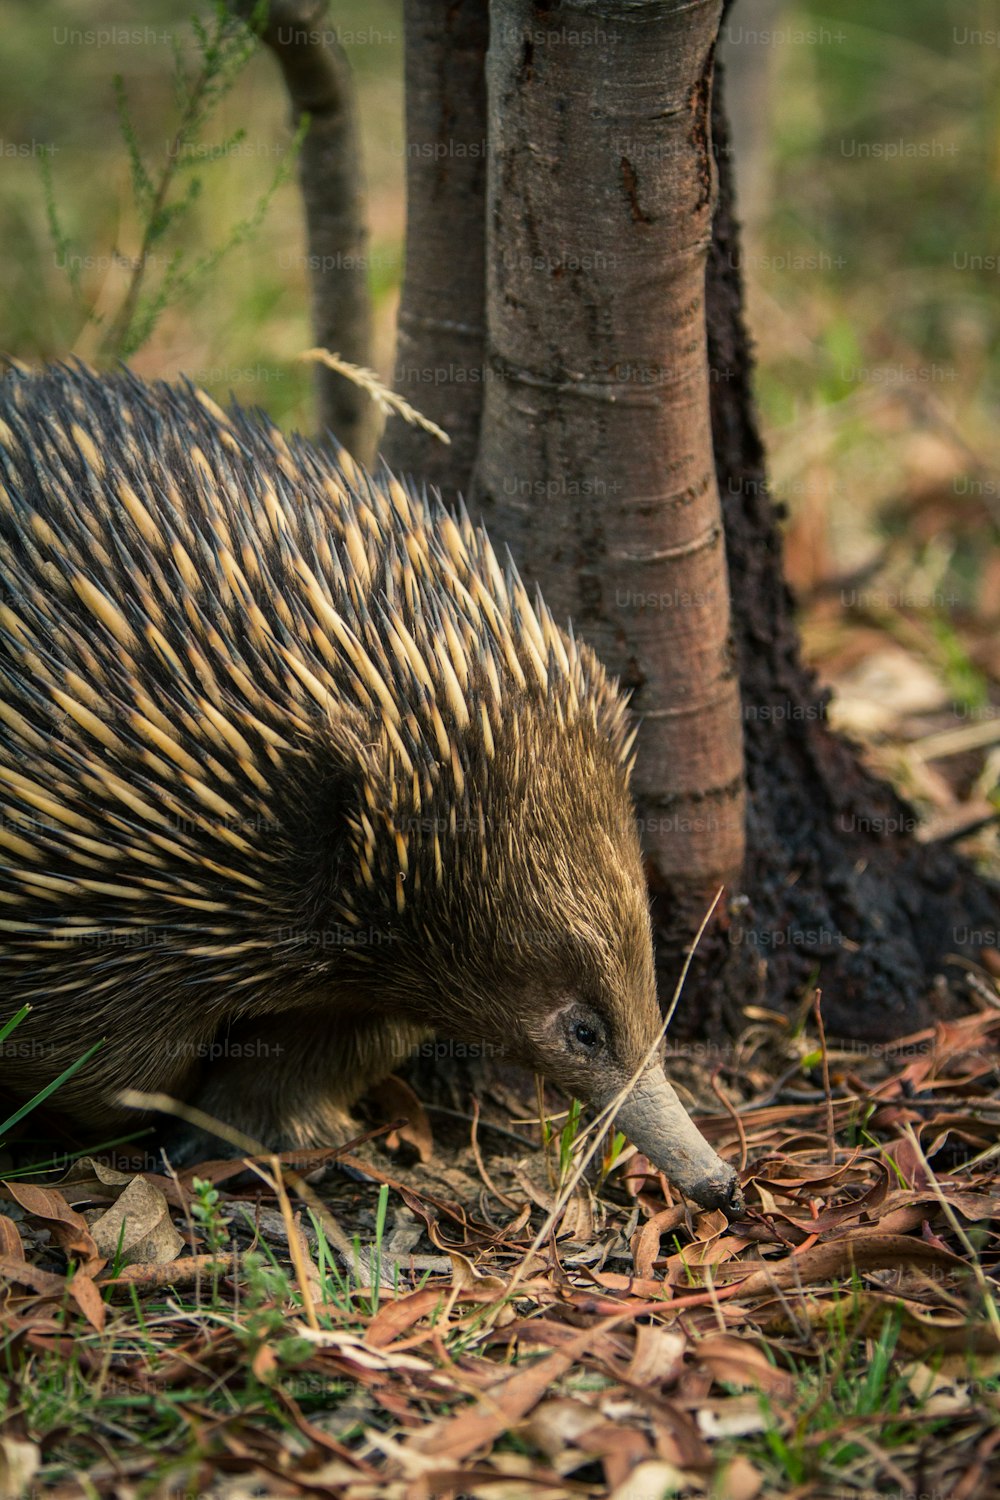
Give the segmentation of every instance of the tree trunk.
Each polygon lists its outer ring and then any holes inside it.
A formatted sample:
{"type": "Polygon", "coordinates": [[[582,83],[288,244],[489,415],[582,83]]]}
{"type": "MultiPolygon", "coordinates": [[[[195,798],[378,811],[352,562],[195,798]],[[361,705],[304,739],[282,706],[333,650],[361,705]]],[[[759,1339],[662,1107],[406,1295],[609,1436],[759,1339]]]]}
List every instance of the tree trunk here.
{"type": "MultiPolygon", "coordinates": [[[[826,724],[826,701],[801,659],[753,403],[725,120],[718,77],[711,106],[719,191],[715,207],[706,113],[718,6],[643,1],[553,8],[526,0],[494,0],[490,61],[489,204],[481,202],[482,178],[447,142],[482,138],[480,125],[446,126],[460,62],[473,90],[479,46],[447,46],[444,0],[410,0],[421,27],[408,38],[409,140],[440,143],[444,168],[435,174],[432,151],[411,152],[406,305],[400,357],[419,371],[473,369],[485,221],[489,328],[480,459],[473,495],[495,538],[622,677],[645,718],[639,765],[640,814],[646,819],[662,993],[669,994],[709,884],[729,876],[727,902],[703,943],[674,1027],[678,1038],[739,1024],[747,1000],[792,1012],[813,982],[822,985],[828,1027],[843,1034],[879,1040],[923,1026],[938,1008],[941,968],[967,928],[999,926],[996,892],[946,846],[920,844],[914,814],[826,724]],[[747,855],[740,878],[740,734],[745,735],[747,855]],[[420,54],[437,25],[433,66],[422,72],[420,54]],[[733,629],[729,640],[726,560],[732,589],[733,629]],[[726,524],[722,559],[718,495],[726,524]]],[[[390,438],[393,463],[429,476],[449,494],[465,485],[482,381],[435,386],[410,379],[403,387],[415,403],[462,438],[459,450],[410,446],[401,427],[390,438]]]]}
{"type": "MultiPolygon", "coordinates": [[[[304,113],[309,115],[309,125],[300,149],[299,178],[305,209],[315,343],[364,368],[371,364],[371,310],[367,280],[367,226],[354,88],[349,64],[324,13],[326,4],[316,5],[314,0],[271,0],[259,34],[280,65],[291,105],[293,126],[297,128],[304,113]]],[[[330,430],[357,460],[370,464],[374,456],[378,416],[369,396],[359,386],[328,368],[316,366],[318,427],[330,430]]],[[[254,0],[235,0],[234,8],[249,23],[257,12],[254,0]]]]}
{"type": "Polygon", "coordinates": [[[483,379],[485,255],[486,97],[484,65],[489,29],[488,0],[405,0],[405,31],[407,235],[405,275],[399,315],[394,389],[450,435],[450,446],[396,417],[389,418],[381,451],[391,467],[438,487],[449,499],[467,491],[479,440],[483,379]]]}
{"type": "Polygon", "coordinates": [[[705,262],[711,235],[714,189],[709,137],[711,66],[720,5],[679,0],[579,0],[555,9],[533,0],[494,0],[488,64],[490,153],[487,183],[487,379],[473,501],[494,537],[507,542],[524,577],[540,583],[555,616],[573,623],[628,688],[641,723],[635,784],[652,886],[675,919],[674,936],[689,934],[719,884],[739,875],[744,821],[738,684],[730,647],[724,540],[712,456],[704,317],[705,262]]]}
{"type": "MultiPolygon", "coordinates": [[[[783,577],[780,513],[770,498],[751,388],[752,358],[743,319],[739,243],[732,192],[732,171],[720,69],[714,92],[712,129],[720,183],[707,281],[708,340],[715,461],[725,521],[736,651],[741,683],[748,797],[747,857],[743,885],[750,904],[724,937],[718,930],[705,949],[696,982],[704,1007],[697,1015],[697,1030],[734,1018],[747,998],[790,1009],[812,979],[822,987],[827,1028],[856,1038],[883,1039],[926,1026],[938,1008],[946,957],[960,950],[962,929],[998,929],[997,891],[946,845],[921,843],[915,836],[917,817],[889,786],[864,769],[854,748],[826,722],[827,697],[801,659],[791,596],[783,577]]],[[[690,1007],[676,1019],[679,1033],[695,1019],[690,1007]]]]}

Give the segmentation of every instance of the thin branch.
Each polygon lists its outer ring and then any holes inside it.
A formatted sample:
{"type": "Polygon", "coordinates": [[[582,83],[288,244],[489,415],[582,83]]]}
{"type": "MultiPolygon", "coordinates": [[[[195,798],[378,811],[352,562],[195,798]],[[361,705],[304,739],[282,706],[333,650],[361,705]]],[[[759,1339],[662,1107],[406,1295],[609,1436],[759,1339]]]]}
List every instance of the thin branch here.
{"type": "MultiPolygon", "coordinates": [[[[274,55],[280,67],[290,101],[294,128],[308,121],[299,157],[299,178],[305,212],[312,297],[313,334],[317,345],[340,348],[350,364],[368,367],[372,360],[372,321],[368,285],[368,235],[355,92],[348,60],[326,15],[326,0],[272,0],[263,15],[253,0],[229,0],[233,10],[247,21],[274,55]]],[[[369,466],[374,459],[376,419],[357,382],[329,363],[317,371],[317,398],[320,429],[331,431],[352,456],[369,466]]]]}

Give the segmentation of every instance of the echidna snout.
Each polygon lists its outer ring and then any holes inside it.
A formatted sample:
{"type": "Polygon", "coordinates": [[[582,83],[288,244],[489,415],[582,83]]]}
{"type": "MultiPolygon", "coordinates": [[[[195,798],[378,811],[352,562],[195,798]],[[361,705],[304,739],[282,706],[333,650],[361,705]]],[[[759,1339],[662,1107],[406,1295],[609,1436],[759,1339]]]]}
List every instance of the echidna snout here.
{"type": "MultiPolygon", "coordinates": [[[[658,1024],[642,869],[627,787],[631,739],[624,700],[591,651],[562,631],[464,514],[454,517],[387,474],[364,476],[345,454],[315,447],[238,408],[226,414],[198,390],[56,367],[38,376],[15,371],[0,382],[0,983],[6,1012],[33,1007],[0,1058],[4,1088],[23,1098],[52,1080],[101,1038],[101,1050],[59,1089],[58,1104],[81,1128],[103,1130],[121,1118],[121,1089],[161,1090],[196,1103],[275,1148],[342,1139],[353,1101],[435,1026],[456,1037],[489,1037],[585,1098],[597,1099],[649,1045],[658,1024]]],[[[646,1088],[635,1121],[648,1135],[665,1096],[646,1088]]],[[[688,1165],[676,1157],[683,1183],[697,1199],[705,1162],[688,1165]]]]}
{"type": "MultiPolygon", "coordinates": [[[[575,803],[583,835],[574,846],[573,870],[600,870],[600,889],[592,889],[586,877],[559,889],[560,873],[554,866],[544,867],[533,895],[557,896],[543,944],[531,956],[532,983],[528,983],[506,1024],[509,1050],[523,1063],[559,1083],[563,1090],[602,1109],[617,1101],[616,1124],[686,1195],[705,1208],[722,1208],[730,1218],[742,1215],[743,1202],[735,1169],[723,1162],[696,1128],[664,1074],[657,1041],[662,1027],[652,963],[652,941],[639,853],[630,818],[618,824],[630,834],[598,862],[586,831],[615,826],[609,816],[615,798],[610,785],[602,791],[599,776],[585,790],[577,789],[575,803]]],[[[567,787],[555,794],[555,806],[573,801],[567,787]]]]}

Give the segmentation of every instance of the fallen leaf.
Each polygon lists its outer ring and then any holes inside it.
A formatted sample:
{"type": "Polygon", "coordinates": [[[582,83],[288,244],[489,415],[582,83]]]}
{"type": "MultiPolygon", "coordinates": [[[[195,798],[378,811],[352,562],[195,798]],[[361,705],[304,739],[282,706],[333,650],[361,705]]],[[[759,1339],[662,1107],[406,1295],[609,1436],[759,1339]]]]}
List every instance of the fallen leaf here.
{"type": "Polygon", "coordinates": [[[412,1089],[404,1080],[392,1075],[368,1091],[367,1097],[374,1103],[380,1116],[385,1120],[403,1120],[398,1126],[385,1137],[385,1144],[390,1151],[398,1150],[401,1142],[406,1142],[415,1148],[422,1163],[428,1163],[434,1155],[432,1126],[422,1103],[412,1089]]]}
{"type": "Polygon", "coordinates": [[[1,1184],[5,1195],[15,1201],[35,1220],[44,1223],[56,1241],[66,1253],[80,1258],[86,1271],[92,1274],[104,1263],[85,1219],[68,1204],[60,1192],[55,1189],[27,1183],[5,1181],[1,1184]]]}
{"type": "Polygon", "coordinates": [[[569,1398],[554,1398],[542,1402],[522,1426],[521,1430],[526,1438],[540,1449],[560,1475],[567,1475],[591,1460],[591,1453],[579,1451],[581,1442],[588,1432],[608,1424],[603,1412],[580,1401],[569,1398]]]}
{"type": "Polygon", "coordinates": [[[100,1253],[109,1262],[117,1261],[118,1265],[143,1264],[166,1264],[176,1259],[184,1247],[184,1241],[171,1220],[169,1207],[162,1193],[143,1176],[136,1176],[121,1186],[115,1184],[116,1200],[109,1209],[91,1222],[90,1229],[100,1253]]]}
{"type": "Polygon", "coordinates": [[[410,1448],[424,1455],[446,1456],[453,1461],[468,1456],[520,1423],[557,1379],[564,1375],[592,1341],[592,1332],[588,1329],[583,1335],[579,1335],[562,1351],[544,1358],[496,1383],[474,1407],[436,1425],[410,1442],[410,1448]]]}
{"type": "Polygon", "coordinates": [[[771,1262],[739,1282],[740,1297],[753,1296],[780,1287],[828,1281],[848,1275],[852,1272],[913,1264],[951,1265],[956,1269],[965,1268],[962,1259],[908,1236],[858,1233],[815,1246],[796,1255],[771,1262]]]}
{"type": "Polygon", "coordinates": [[[635,1348],[624,1377],[631,1384],[644,1387],[669,1383],[675,1379],[680,1371],[688,1341],[684,1334],[673,1329],[666,1329],[657,1325],[638,1324],[635,1331],[635,1348]]]}
{"type": "Polygon", "coordinates": [[[424,1317],[429,1317],[446,1299],[446,1292],[440,1287],[423,1289],[397,1298],[382,1305],[366,1330],[366,1343],[373,1348],[383,1348],[392,1344],[400,1334],[424,1317]]]}
{"type": "Polygon", "coordinates": [[[795,1382],[788,1373],[776,1368],[767,1358],[761,1349],[746,1340],[723,1334],[716,1334],[702,1339],[695,1344],[694,1353],[697,1364],[707,1367],[716,1381],[749,1386],[762,1390],[779,1399],[788,1399],[794,1394],[795,1382]]]}
{"type": "Polygon", "coordinates": [[[645,1462],[634,1468],[616,1489],[609,1495],[608,1500],[664,1500],[665,1496],[676,1494],[704,1493],[705,1485],[700,1479],[661,1460],[657,1459],[645,1462]]]}
{"type": "Polygon", "coordinates": [[[18,1500],[34,1491],[33,1480],[41,1461],[41,1452],[34,1442],[20,1440],[12,1436],[0,1436],[0,1500],[18,1500]]]}
{"type": "Polygon", "coordinates": [[[631,1246],[636,1272],[640,1277],[652,1277],[654,1264],[659,1255],[663,1236],[674,1232],[684,1221],[685,1214],[683,1207],[675,1206],[661,1211],[642,1224],[632,1239],[631,1246]]]}
{"type": "Polygon", "coordinates": [[[31,1264],[22,1259],[11,1259],[0,1256],[0,1280],[15,1286],[24,1286],[42,1296],[61,1298],[66,1286],[65,1278],[31,1264]]]}
{"type": "Polygon", "coordinates": [[[106,1308],[98,1288],[90,1276],[79,1270],[68,1281],[68,1291],[89,1323],[99,1332],[103,1331],[106,1319],[106,1308]]]}
{"type": "Polygon", "coordinates": [[[768,1430],[774,1426],[773,1414],[763,1412],[758,1399],[754,1395],[728,1397],[723,1401],[706,1402],[700,1405],[695,1415],[698,1431],[708,1441],[747,1436],[768,1430]]]}
{"type": "Polygon", "coordinates": [[[717,1473],[714,1481],[713,1500],[756,1500],[763,1487],[763,1477],[753,1464],[742,1455],[737,1455],[717,1473]]]}
{"type": "Polygon", "coordinates": [[[0,1214],[0,1257],[7,1259],[24,1260],[24,1248],[20,1233],[15,1222],[6,1214],[0,1214]]]}
{"type": "Polygon", "coordinates": [[[478,1273],[468,1258],[455,1250],[447,1251],[452,1266],[453,1283],[460,1295],[468,1291],[489,1292],[499,1297],[506,1290],[506,1282],[500,1277],[493,1275],[485,1275],[478,1273]]]}

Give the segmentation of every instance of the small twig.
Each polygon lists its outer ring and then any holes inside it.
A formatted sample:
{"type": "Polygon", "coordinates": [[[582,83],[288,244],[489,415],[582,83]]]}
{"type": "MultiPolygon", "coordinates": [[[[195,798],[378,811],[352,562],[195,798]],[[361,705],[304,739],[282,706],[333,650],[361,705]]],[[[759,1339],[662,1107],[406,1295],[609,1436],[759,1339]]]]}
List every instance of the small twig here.
{"type": "Polygon", "coordinates": [[[97,1284],[102,1288],[126,1285],[137,1285],[149,1288],[160,1286],[177,1286],[196,1281],[204,1271],[210,1270],[224,1274],[232,1274],[238,1270],[240,1257],[238,1252],[194,1254],[168,1263],[140,1263],[123,1267],[119,1273],[112,1277],[100,1277],[97,1284]]]}
{"type": "Polygon", "coordinates": [[[161,231],[163,210],[193,124],[197,119],[203,96],[210,80],[211,68],[206,61],[188,98],[186,108],[167,151],[167,158],[147,218],[139,251],[134,260],[131,276],[120,308],[103,341],[102,352],[106,358],[121,353],[135,317],[155,238],[161,231]]]}
{"type": "Polygon", "coordinates": [[[965,973],[966,982],[970,989],[994,1011],[1000,1010],[1000,995],[998,995],[995,983],[989,983],[977,973],[970,970],[965,973]]]}
{"type": "Polygon", "coordinates": [[[943,1192],[929,1163],[911,1124],[906,1121],[903,1126],[904,1133],[914,1150],[927,1176],[932,1189],[952,1230],[969,1259],[972,1271],[984,1301],[988,1318],[996,1338],[1000,1343],[1000,1314],[975,1249],[943,1192]]]}
{"type": "MultiPolygon", "coordinates": [[[[271,51],[282,75],[297,130],[305,126],[298,163],[310,271],[313,343],[342,350],[345,359],[366,367],[372,360],[372,312],[367,273],[371,257],[355,83],[335,20],[326,14],[326,0],[229,0],[230,7],[241,15],[271,51]]],[[[331,431],[357,462],[369,465],[375,456],[377,420],[357,382],[332,369],[315,369],[319,429],[331,431]]]]}
{"type": "Polygon", "coordinates": [[[485,1185],[492,1194],[507,1207],[513,1210],[518,1210],[520,1205],[499,1189],[493,1181],[488,1172],[483,1161],[478,1140],[478,1130],[480,1109],[478,1100],[474,1095],[472,1100],[473,1112],[472,1122],[470,1135],[471,1147],[478,1171],[485,1185]]]}
{"type": "Polygon", "coordinates": [[[932,734],[911,743],[907,748],[925,761],[945,758],[972,750],[987,747],[1000,741],[1000,722],[987,720],[983,722],[970,724],[932,734]]]}
{"type": "Polygon", "coordinates": [[[719,1331],[725,1335],[729,1330],[720,1303],[719,1291],[714,1282],[714,1266],[706,1261],[700,1266],[703,1276],[704,1290],[708,1297],[709,1301],[708,1305],[712,1308],[719,1331]]]}
{"type": "Polygon", "coordinates": [[[303,1239],[300,1227],[293,1214],[285,1183],[281,1164],[276,1154],[272,1154],[269,1164],[273,1178],[257,1163],[250,1163],[252,1169],[276,1194],[286,1230],[290,1255],[299,1285],[306,1324],[315,1332],[320,1332],[320,1324],[316,1312],[303,1247],[303,1239]]]}
{"type": "Polygon", "coordinates": [[[901,1494],[912,1493],[912,1476],[907,1475],[898,1465],[894,1463],[886,1452],[858,1426],[852,1426],[849,1439],[856,1442],[870,1454],[883,1472],[889,1476],[893,1483],[899,1486],[901,1494]]]}
{"type": "MultiPolygon", "coordinates": [[[[479,1118],[478,1125],[518,1144],[521,1148],[537,1152],[542,1148],[538,1143],[491,1120],[479,1118]]],[[[472,1123],[473,1117],[470,1113],[443,1106],[425,1102],[423,1107],[429,1113],[435,1113],[468,1123],[472,1123]]],[[[520,1122],[534,1124],[534,1119],[520,1122]]],[[[556,1119],[562,1117],[557,1115],[549,1118],[556,1119]]]]}
{"type": "Polygon", "coordinates": [[[748,1146],[745,1128],[738,1112],[719,1084],[719,1068],[713,1071],[710,1081],[713,1091],[735,1126],[739,1138],[741,1155],[739,1169],[741,1173],[746,1167],[748,1152],[748,1146]]]}
{"type": "Polygon", "coordinates": [[[824,1026],[821,1010],[822,992],[818,987],[814,993],[813,1010],[820,1041],[823,1075],[823,1082],[827,1114],[828,1160],[831,1165],[835,1163],[836,1156],[834,1112],[830,1078],[829,1060],[824,1026]]]}
{"type": "Polygon", "coordinates": [[[986,1149],[967,1161],[954,1168],[955,1173],[964,1173],[984,1165],[988,1162],[1000,1158],[1000,1143],[986,1149]]]}

